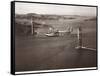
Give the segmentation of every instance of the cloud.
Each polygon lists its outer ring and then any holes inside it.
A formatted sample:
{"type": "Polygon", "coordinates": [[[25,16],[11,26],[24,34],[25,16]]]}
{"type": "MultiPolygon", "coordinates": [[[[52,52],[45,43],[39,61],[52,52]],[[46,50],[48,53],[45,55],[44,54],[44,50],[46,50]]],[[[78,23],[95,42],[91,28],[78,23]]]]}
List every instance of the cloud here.
{"type": "Polygon", "coordinates": [[[46,4],[31,3],[24,3],[16,2],[15,5],[15,13],[22,14],[32,13],[45,14],[52,14],[67,15],[82,15],[91,16],[95,16],[96,14],[96,7],[90,7],[82,6],[78,6],[64,5],[60,5],[46,4]]]}

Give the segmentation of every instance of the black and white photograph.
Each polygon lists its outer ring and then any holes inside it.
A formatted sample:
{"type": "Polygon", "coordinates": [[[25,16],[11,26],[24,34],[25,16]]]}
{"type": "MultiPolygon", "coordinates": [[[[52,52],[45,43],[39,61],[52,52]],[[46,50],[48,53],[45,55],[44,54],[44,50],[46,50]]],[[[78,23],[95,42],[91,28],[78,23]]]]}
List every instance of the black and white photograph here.
{"type": "Polygon", "coordinates": [[[14,15],[13,19],[14,23],[12,26],[14,27],[14,44],[15,50],[11,50],[13,51],[15,60],[14,61],[15,74],[33,73],[48,72],[61,71],[65,71],[82,70],[97,69],[97,6],[80,5],[64,4],[60,4],[32,2],[24,2],[16,1],[13,3],[15,11],[14,9],[14,15]]]}

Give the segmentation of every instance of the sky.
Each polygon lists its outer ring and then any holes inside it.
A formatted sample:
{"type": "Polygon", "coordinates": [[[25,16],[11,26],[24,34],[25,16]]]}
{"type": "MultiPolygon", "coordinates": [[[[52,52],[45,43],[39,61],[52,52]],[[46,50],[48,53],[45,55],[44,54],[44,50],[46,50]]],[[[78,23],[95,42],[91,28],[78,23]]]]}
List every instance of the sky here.
{"type": "Polygon", "coordinates": [[[45,14],[49,14],[64,15],[74,15],[89,16],[96,16],[96,7],[92,7],[78,6],[64,5],[59,5],[45,4],[31,3],[26,3],[16,2],[15,5],[15,13],[18,14],[25,14],[30,13],[45,14]]]}

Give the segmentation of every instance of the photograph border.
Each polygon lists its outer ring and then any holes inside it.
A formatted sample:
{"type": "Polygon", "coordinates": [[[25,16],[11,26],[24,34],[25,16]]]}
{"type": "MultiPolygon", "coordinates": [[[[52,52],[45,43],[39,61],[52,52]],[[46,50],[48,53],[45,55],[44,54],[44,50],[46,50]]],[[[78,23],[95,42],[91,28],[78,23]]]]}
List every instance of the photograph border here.
{"type": "Polygon", "coordinates": [[[10,67],[11,65],[11,69],[10,73],[14,75],[28,74],[35,74],[48,73],[64,72],[80,71],[94,70],[98,70],[98,6],[94,5],[86,5],[74,4],[70,4],[58,3],[54,3],[42,2],[38,2],[24,1],[11,1],[11,61],[10,65],[11,63],[10,67]],[[89,68],[85,69],[78,69],[74,70],[76,69],[68,70],[66,69],[65,71],[64,69],[59,71],[59,69],[55,71],[49,71],[51,72],[46,71],[48,72],[43,72],[43,70],[40,70],[40,72],[32,73],[28,72],[30,73],[21,73],[17,74],[15,71],[15,25],[14,27],[15,23],[15,2],[24,3],[29,3],[42,4],[58,5],[63,5],[67,6],[65,5],[74,6],[78,6],[91,7],[96,7],[96,21],[97,19],[96,24],[96,51],[97,49],[96,53],[96,57],[97,55],[96,60],[96,68],[87,69],[89,68]]]}

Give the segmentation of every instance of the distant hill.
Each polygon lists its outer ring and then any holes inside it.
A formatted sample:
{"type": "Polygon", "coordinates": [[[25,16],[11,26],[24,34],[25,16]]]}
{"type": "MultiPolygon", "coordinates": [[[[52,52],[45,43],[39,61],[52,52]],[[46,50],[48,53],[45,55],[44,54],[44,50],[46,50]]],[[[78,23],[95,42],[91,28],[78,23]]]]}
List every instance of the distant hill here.
{"type": "Polygon", "coordinates": [[[15,17],[21,19],[31,19],[29,18],[38,19],[43,19],[43,20],[47,19],[52,20],[50,19],[54,20],[65,19],[74,19],[79,16],[75,15],[55,15],[43,14],[30,13],[27,14],[16,14],[15,17]]]}
{"type": "Polygon", "coordinates": [[[98,19],[95,17],[91,17],[93,18],[85,19],[85,21],[96,21],[98,19]]]}

